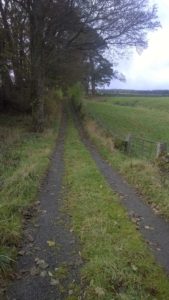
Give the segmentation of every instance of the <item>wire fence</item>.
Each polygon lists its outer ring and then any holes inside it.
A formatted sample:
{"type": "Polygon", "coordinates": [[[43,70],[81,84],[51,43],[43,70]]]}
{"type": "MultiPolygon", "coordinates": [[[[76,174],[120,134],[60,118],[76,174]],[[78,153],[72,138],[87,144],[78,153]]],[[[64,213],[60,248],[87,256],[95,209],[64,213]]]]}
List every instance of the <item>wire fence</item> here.
{"type": "Polygon", "coordinates": [[[153,160],[156,157],[157,153],[157,148],[158,142],[154,141],[139,137],[133,135],[132,137],[131,135],[131,142],[129,155],[130,154],[134,156],[139,158],[141,157],[145,158],[149,160],[153,160]]]}
{"type": "Polygon", "coordinates": [[[133,134],[128,134],[127,136],[124,134],[118,134],[113,132],[112,128],[109,128],[104,122],[92,115],[92,114],[88,113],[89,118],[96,122],[96,123],[107,135],[111,136],[115,147],[116,148],[129,155],[138,158],[142,158],[146,159],[150,161],[154,160],[160,153],[160,151],[163,152],[163,149],[167,154],[169,151],[169,142],[164,142],[156,141],[146,138],[137,136],[133,134]]]}

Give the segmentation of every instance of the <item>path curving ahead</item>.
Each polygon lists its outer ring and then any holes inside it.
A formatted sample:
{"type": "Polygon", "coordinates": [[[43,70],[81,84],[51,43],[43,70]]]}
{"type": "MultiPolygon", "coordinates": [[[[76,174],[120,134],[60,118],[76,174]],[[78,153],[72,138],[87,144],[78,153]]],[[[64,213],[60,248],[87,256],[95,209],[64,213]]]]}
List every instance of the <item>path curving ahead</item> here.
{"type": "Polygon", "coordinates": [[[25,234],[25,238],[22,247],[20,260],[18,259],[16,270],[17,277],[10,285],[6,294],[5,299],[10,300],[58,300],[63,299],[68,296],[69,290],[69,286],[78,283],[79,279],[78,269],[82,262],[79,253],[78,247],[74,237],[69,228],[69,219],[62,211],[62,180],[64,172],[64,163],[63,159],[64,149],[64,143],[66,127],[66,117],[64,113],[63,115],[56,148],[51,161],[51,167],[43,185],[39,197],[39,212],[36,218],[27,227],[25,234]]]}
{"type": "Polygon", "coordinates": [[[92,143],[85,133],[79,121],[73,113],[73,118],[77,128],[79,128],[79,134],[82,141],[90,153],[98,168],[105,178],[112,189],[114,191],[120,196],[121,202],[127,210],[129,217],[137,223],[137,227],[142,234],[143,238],[147,241],[147,243],[151,249],[158,263],[162,265],[162,266],[169,275],[169,223],[161,217],[153,212],[152,208],[145,203],[143,199],[139,196],[135,188],[129,185],[119,173],[112,168],[108,162],[103,159],[96,148],[92,143]]]}

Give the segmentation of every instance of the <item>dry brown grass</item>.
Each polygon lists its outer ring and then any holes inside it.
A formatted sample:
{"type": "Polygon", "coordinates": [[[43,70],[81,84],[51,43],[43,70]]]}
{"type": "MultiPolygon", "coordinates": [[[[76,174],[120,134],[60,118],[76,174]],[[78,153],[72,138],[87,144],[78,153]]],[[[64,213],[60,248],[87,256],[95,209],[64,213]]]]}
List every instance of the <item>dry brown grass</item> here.
{"type": "Polygon", "coordinates": [[[114,151],[114,143],[112,137],[107,133],[100,127],[98,126],[94,120],[88,119],[85,122],[84,126],[86,131],[93,137],[99,139],[102,144],[107,147],[110,151],[114,151]]]}

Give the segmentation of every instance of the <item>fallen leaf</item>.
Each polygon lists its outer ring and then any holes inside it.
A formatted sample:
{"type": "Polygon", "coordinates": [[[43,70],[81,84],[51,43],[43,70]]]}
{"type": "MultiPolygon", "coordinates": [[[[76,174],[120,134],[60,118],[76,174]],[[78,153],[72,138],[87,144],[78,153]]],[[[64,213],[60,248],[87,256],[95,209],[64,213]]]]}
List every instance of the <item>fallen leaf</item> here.
{"type": "Polygon", "coordinates": [[[40,276],[44,278],[45,277],[47,276],[47,272],[46,271],[42,271],[40,274],[40,276]]]}
{"type": "Polygon", "coordinates": [[[44,260],[36,258],[35,260],[36,264],[40,267],[38,268],[44,269],[44,270],[48,268],[49,266],[44,260]]]}
{"type": "Polygon", "coordinates": [[[150,230],[154,230],[154,228],[150,226],[147,226],[146,224],[145,229],[150,230]]]}
{"type": "Polygon", "coordinates": [[[48,275],[51,277],[53,277],[52,271],[51,273],[49,270],[48,275]]]}
{"type": "Polygon", "coordinates": [[[50,285],[54,286],[59,285],[59,280],[53,279],[52,277],[50,284],[50,285]]]}
{"type": "Polygon", "coordinates": [[[29,235],[28,233],[27,238],[29,242],[33,242],[34,240],[34,239],[30,233],[29,235]]]}
{"type": "Polygon", "coordinates": [[[39,270],[40,269],[36,268],[36,266],[35,266],[31,268],[30,272],[31,276],[37,276],[39,274],[39,270]]]}
{"type": "Polygon", "coordinates": [[[39,228],[41,226],[38,224],[34,224],[35,229],[36,228],[39,228]]]}
{"type": "Polygon", "coordinates": [[[69,294],[70,296],[73,295],[73,290],[69,290],[69,294]]]}
{"type": "Polygon", "coordinates": [[[39,205],[40,203],[40,201],[36,201],[35,204],[35,205],[39,205]]]}
{"type": "Polygon", "coordinates": [[[39,260],[39,258],[36,257],[35,260],[36,264],[39,260]]]}
{"type": "Polygon", "coordinates": [[[55,241],[50,240],[48,241],[47,242],[48,246],[51,247],[55,247],[56,244],[55,241]]]}
{"type": "Polygon", "coordinates": [[[23,250],[22,250],[17,253],[21,256],[24,256],[25,255],[25,251],[23,250]]]}

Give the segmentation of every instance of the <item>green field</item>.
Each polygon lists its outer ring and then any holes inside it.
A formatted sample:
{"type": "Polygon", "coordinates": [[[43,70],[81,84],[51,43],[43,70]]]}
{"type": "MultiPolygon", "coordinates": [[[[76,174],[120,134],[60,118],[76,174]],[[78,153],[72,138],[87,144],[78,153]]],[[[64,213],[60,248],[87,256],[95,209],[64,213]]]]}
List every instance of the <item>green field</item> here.
{"type": "Polygon", "coordinates": [[[151,97],[109,97],[104,97],[86,101],[86,111],[97,121],[101,123],[103,127],[107,129],[115,135],[124,136],[129,133],[135,134],[137,136],[146,138],[150,139],[154,141],[165,141],[169,143],[169,98],[151,97]]]}
{"type": "Polygon", "coordinates": [[[168,182],[169,176],[169,170],[166,174],[162,174],[156,163],[156,142],[154,143],[144,142],[144,152],[142,145],[133,150],[134,147],[138,139],[134,138],[133,137],[131,154],[130,156],[126,155],[112,146],[116,138],[111,138],[104,133],[102,127],[109,131],[113,134],[122,137],[129,133],[135,134],[136,136],[153,141],[167,141],[169,147],[169,98],[162,98],[158,97],[154,98],[150,97],[122,97],[111,98],[97,97],[99,98],[88,100],[86,101],[85,106],[86,111],[94,120],[94,122],[87,118],[85,124],[86,129],[89,135],[98,148],[104,158],[117,170],[124,175],[130,184],[134,185],[143,196],[147,203],[151,204],[153,208],[168,219],[169,219],[169,199],[168,201],[169,186],[168,182]],[[102,126],[96,126],[97,123],[102,126]],[[163,179],[165,183],[163,185],[163,179]]]}
{"type": "Polygon", "coordinates": [[[169,97],[154,97],[148,96],[144,97],[140,97],[136,96],[138,97],[118,97],[103,99],[110,102],[116,105],[124,106],[141,107],[152,109],[158,109],[169,112],[169,97]]]}

